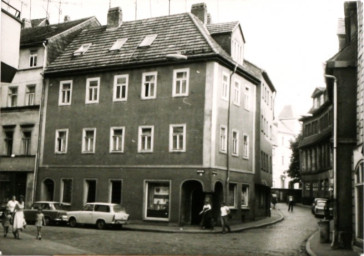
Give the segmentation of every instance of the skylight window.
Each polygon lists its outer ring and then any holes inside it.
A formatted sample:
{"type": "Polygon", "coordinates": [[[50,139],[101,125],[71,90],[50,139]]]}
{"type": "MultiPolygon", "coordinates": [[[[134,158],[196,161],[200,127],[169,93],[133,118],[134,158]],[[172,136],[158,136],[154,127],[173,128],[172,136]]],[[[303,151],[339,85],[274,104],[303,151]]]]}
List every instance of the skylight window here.
{"type": "Polygon", "coordinates": [[[153,34],[151,35],[147,35],[144,39],[140,44],[139,47],[143,47],[150,46],[156,38],[157,36],[157,34],[153,34]]]}
{"type": "Polygon", "coordinates": [[[121,39],[117,39],[114,43],[110,49],[110,51],[113,51],[118,50],[124,45],[127,40],[127,38],[123,38],[121,39]]]}
{"type": "Polygon", "coordinates": [[[92,44],[90,43],[86,43],[88,44],[82,44],[80,48],[76,50],[73,54],[75,56],[83,55],[89,48],[92,44]]]}

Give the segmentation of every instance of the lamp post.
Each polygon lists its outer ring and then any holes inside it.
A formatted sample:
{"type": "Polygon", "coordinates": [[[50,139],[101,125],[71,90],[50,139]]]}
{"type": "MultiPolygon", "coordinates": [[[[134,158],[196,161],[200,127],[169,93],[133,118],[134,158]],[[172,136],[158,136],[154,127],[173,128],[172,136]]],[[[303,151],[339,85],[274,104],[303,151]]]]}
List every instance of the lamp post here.
{"type": "Polygon", "coordinates": [[[325,74],[325,77],[329,79],[333,79],[333,192],[334,218],[334,222],[333,239],[331,245],[332,249],[337,247],[338,224],[338,220],[337,193],[337,80],[335,76],[325,74]]]}

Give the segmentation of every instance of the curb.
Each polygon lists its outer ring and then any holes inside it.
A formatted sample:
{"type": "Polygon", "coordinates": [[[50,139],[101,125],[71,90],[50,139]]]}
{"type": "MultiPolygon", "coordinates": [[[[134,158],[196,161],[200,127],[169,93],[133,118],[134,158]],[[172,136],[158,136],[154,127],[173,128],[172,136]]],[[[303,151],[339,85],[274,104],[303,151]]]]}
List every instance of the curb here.
{"type": "Polygon", "coordinates": [[[317,232],[318,234],[319,230],[317,230],[312,234],[311,235],[307,241],[306,244],[305,249],[306,247],[306,252],[311,256],[318,256],[312,251],[311,246],[311,241],[316,234],[317,232]]]}

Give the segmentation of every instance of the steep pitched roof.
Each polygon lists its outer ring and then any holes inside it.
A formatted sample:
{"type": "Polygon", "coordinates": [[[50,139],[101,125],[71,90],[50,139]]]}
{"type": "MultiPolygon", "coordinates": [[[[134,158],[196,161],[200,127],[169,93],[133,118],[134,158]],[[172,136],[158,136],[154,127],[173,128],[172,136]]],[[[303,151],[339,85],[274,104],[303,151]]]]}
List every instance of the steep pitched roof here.
{"type": "Polygon", "coordinates": [[[318,95],[321,94],[326,91],[326,87],[316,87],[314,91],[311,96],[311,98],[313,98],[318,95]]]}
{"type": "Polygon", "coordinates": [[[282,120],[286,120],[295,119],[295,116],[291,105],[285,105],[281,111],[278,117],[278,119],[282,120]]]}
{"type": "Polygon", "coordinates": [[[233,32],[235,28],[239,25],[239,23],[238,21],[235,21],[231,22],[219,23],[213,24],[209,24],[206,26],[210,34],[217,34],[233,32]]]}
{"type": "Polygon", "coordinates": [[[21,32],[20,46],[23,47],[40,44],[46,39],[63,32],[71,28],[84,22],[91,18],[85,18],[77,20],[63,23],[45,26],[42,26],[31,28],[22,29],[21,32]]]}
{"type": "Polygon", "coordinates": [[[268,73],[264,70],[260,68],[256,65],[247,60],[244,60],[243,66],[253,74],[254,74],[254,76],[265,79],[268,85],[274,93],[276,90],[268,75],[268,73]]]}

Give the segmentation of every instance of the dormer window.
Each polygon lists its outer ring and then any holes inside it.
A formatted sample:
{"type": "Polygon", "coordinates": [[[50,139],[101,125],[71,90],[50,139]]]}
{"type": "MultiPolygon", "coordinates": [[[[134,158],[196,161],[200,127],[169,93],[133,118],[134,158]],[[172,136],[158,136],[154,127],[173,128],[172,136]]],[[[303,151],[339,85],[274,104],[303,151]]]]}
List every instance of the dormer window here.
{"type": "Polygon", "coordinates": [[[117,39],[114,43],[112,47],[111,46],[110,51],[113,51],[120,50],[120,48],[124,45],[127,40],[127,38],[123,38],[121,39],[117,39]]]}
{"type": "Polygon", "coordinates": [[[83,55],[89,48],[92,44],[90,43],[86,43],[88,44],[82,44],[81,47],[76,50],[73,54],[75,56],[83,55]]]}
{"type": "Polygon", "coordinates": [[[243,63],[243,45],[238,41],[234,39],[233,41],[232,39],[232,58],[237,62],[242,65],[243,63]]]}
{"type": "Polygon", "coordinates": [[[157,36],[157,34],[153,34],[151,35],[147,35],[140,44],[139,47],[147,47],[151,45],[153,43],[157,36]]]}

